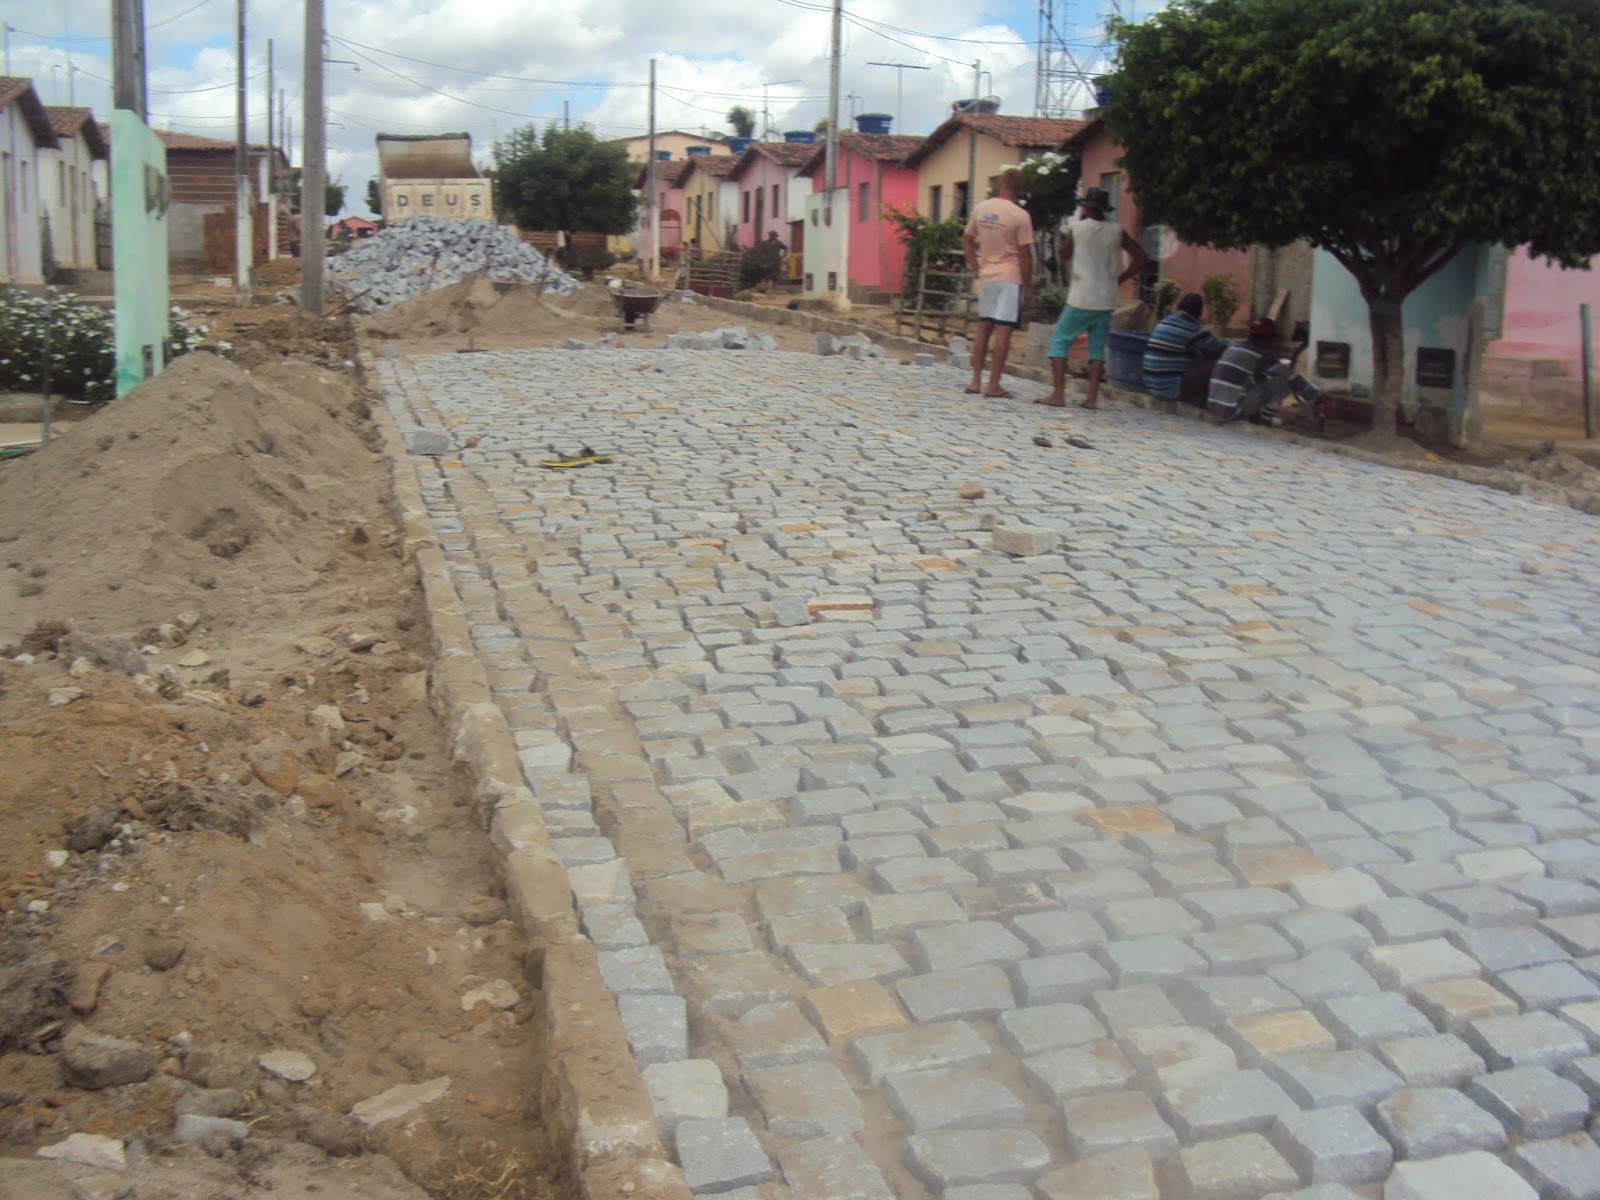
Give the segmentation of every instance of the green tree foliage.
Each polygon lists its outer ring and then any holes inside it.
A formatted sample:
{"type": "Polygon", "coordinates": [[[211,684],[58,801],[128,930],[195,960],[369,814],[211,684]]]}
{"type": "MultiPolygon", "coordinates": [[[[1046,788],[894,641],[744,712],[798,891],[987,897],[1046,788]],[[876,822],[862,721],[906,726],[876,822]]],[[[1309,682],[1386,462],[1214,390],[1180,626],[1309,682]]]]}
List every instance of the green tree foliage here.
{"type": "Polygon", "coordinates": [[[375,177],[371,177],[368,182],[366,190],[366,200],[369,211],[376,217],[381,219],[383,215],[381,191],[379,180],[375,177]]]}
{"type": "Polygon", "coordinates": [[[1400,307],[1406,297],[1471,243],[1526,244],[1532,252],[1576,268],[1600,250],[1600,0],[1178,0],[1142,24],[1115,24],[1119,61],[1106,122],[1126,152],[1122,163],[1146,221],[1169,224],[1185,241],[1228,248],[1306,240],[1334,256],[1355,278],[1368,305],[1374,342],[1375,424],[1393,426],[1404,373],[1400,307]]]}
{"type": "Polygon", "coordinates": [[[345,206],[346,185],[339,181],[328,181],[325,185],[325,213],[328,218],[336,218],[345,206]]]}
{"type": "MultiPolygon", "coordinates": [[[[923,262],[928,263],[930,271],[959,272],[966,269],[962,241],[965,224],[964,218],[953,217],[940,221],[934,221],[911,210],[899,210],[885,205],[882,216],[895,226],[896,234],[906,248],[901,287],[902,293],[913,293],[919,284],[923,262]]],[[[927,282],[928,307],[939,308],[952,306],[959,295],[958,281],[949,277],[937,277],[927,282]]]]}
{"type": "Polygon", "coordinates": [[[755,114],[748,107],[737,105],[730,108],[725,117],[726,122],[734,129],[737,136],[744,138],[752,137],[754,133],[756,122],[755,114]]]}
{"type": "Polygon", "coordinates": [[[524,229],[623,234],[634,228],[638,199],[633,190],[634,167],[622,146],[603,143],[586,126],[566,130],[553,123],[540,132],[531,124],[521,127],[493,145],[495,167],[492,174],[496,210],[524,229]]]}

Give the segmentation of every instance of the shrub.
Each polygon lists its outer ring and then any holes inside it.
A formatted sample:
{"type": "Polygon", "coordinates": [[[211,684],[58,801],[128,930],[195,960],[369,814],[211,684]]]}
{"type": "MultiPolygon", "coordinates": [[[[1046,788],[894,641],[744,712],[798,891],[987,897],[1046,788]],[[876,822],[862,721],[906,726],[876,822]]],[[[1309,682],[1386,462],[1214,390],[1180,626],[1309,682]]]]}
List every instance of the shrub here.
{"type": "MultiPolygon", "coordinates": [[[[962,238],[966,222],[958,216],[936,222],[909,210],[902,211],[886,206],[883,215],[896,226],[898,236],[907,249],[903,270],[901,293],[912,295],[920,282],[922,265],[926,260],[931,270],[962,271],[965,267],[962,238]]],[[[960,294],[954,279],[937,278],[927,287],[926,308],[951,307],[960,294]]]]}
{"type": "Polygon", "coordinates": [[[1172,312],[1181,296],[1182,289],[1176,280],[1164,279],[1157,284],[1152,292],[1153,320],[1158,321],[1172,312]]]}
{"type": "Polygon", "coordinates": [[[1200,290],[1205,302],[1206,322],[1220,333],[1226,330],[1239,306],[1240,298],[1237,286],[1231,277],[1219,274],[1207,277],[1201,284],[1200,290]]]}
{"type": "Polygon", "coordinates": [[[581,272],[585,279],[592,280],[596,272],[606,270],[617,260],[603,245],[595,246],[585,245],[569,245],[562,256],[563,266],[570,271],[581,272]]]}
{"type": "MultiPolygon", "coordinates": [[[[48,297],[33,295],[9,288],[0,289],[0,389],[23,391],[42,391],[46,333],[49,329],[50,383],[52,392],[100,403],[115,397],[115,334],[111,309],[83,301],[71,294],[50,289],[48,297]]],[[[185,311],[173,305],[170,311],[168,335],[171,359],[192,351],[206,342],[206,327],[191,325],[185,311]]],[[[218,349],[225,354],[230,347],[221,342],[218,349]]]]}
{"type": "Polygon", "coordinates": [[[1056,321],[1067,302],[1067,289],[1059,285],[1052,284],[1034,289],[1033,294],[1034,309],[1041,321],[1056,321]]]}
{"type": "Polygon", "coordinates": [[[740,285],[743,290],[750,290],[764,283],[776,282],[780,279],[783,261],[776,243],[769,241],[763,241],[743,253],[740,270],[740,285]]]}

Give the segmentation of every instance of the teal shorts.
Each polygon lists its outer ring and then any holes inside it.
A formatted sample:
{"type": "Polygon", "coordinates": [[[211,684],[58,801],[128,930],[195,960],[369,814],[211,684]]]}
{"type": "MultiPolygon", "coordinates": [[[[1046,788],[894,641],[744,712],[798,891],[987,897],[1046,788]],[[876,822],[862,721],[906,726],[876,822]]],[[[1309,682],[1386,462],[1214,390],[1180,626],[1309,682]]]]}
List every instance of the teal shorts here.
{"type": "Polygon", "coordinates": [[[1092,362],[1106,360],[1106,340],[1110,331],[1111,310],[1085,310],[1068,305],[1064,307],[1058,319],[1051,339],[1048,354],[1051,358],[1067,358],[1073,345],[1081,334],[1087,333],[1087,359],[1092,362]]]}

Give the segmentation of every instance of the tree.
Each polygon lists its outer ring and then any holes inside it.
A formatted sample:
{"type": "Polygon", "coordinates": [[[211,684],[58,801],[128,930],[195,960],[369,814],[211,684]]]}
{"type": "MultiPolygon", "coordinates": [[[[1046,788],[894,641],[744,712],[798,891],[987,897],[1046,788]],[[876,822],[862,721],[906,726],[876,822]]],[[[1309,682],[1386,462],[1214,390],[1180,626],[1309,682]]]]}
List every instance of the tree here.
{"type": "Polygon", "coordinates": [[[493,145],[495,167],[492,178],[497,210],[523,228],[620,234],[632,231],[639,199],[632,190],[637,166],[629,162],[622,145],[601,143],[586,126],[565,130],[552,122],[541,135],[531,123],[516,130],[493,145]]]}
{"type": "Polygon", "coordinates": [[[345,204],[346,185],[339,181],[328,181],[325,185],[325,213],[328,218],[336,218],[343,209],[345,204]]]}
{"type": "Polygon", "coordinates": [[[1401,303],[1469,244],[1527,245],[1532,253],[1578,268],[1600,249],[1600,44],[1600,0],[1178,0],[1143,24],[1114,23],[1119,63],[1111,78],[1107,125],[1124,149],[1123,166],[1146,221],[1169,224],[1183,240],[1226,248],[1307,241],[1330,254],[1353,275],[1368,306],[1374,347],[1374,427],[1393,428],[1404,378],[1401,303]]]}
{"type": "Polygon", "coordinates": [[[830,123],[828,117],[822,117],[814,123],[813,132],[820,137],[826,137],[830,123]]]}
{"type": "Polygon", "coordinates": [[[376,217],[381,219],[383,215],[381,189],[379,181],[376,177],[371,177],[368,182],[366,192],[366,199],[369,210],[376,217]]]}
{"type": "Polygon", "coordinates": [[[736,136],[743,138],[749,138],[753,136],[756,124],[755,114],[748,107],[737,105],[729,109],[725,118],[726,122],[735,130],[736,136]]]}

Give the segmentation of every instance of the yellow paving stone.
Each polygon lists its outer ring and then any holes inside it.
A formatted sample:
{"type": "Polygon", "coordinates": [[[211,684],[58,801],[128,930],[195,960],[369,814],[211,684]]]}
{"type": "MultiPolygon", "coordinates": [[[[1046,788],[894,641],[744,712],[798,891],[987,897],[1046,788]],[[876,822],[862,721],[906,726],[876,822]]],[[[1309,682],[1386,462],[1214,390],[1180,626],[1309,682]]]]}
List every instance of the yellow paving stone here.
{"type": "Polygon", "coordinates": [[[1269,531],[1250,531],[1249,536],[1257,540],[1272,542],[1283,542],[1286,540],[1282,535],[1269,531]]]}
{"type": "Polygon", "coordinates": [[[1262,1057],[1300,1051],[1324,1051],[1337,1049],[1337,1040],[1308,1009],[1250,1015],[1233,1019],[1228,1024],[1240,1038],[1262,1057]]]}
{"type": "Polygon", "coordinates": [[[1271,622],[1263,621],[1248,621],[1231,624],[1224,627],[1225,632],[1236,635],[1240,635],[1254,633],[1275,628],[1271,622]]]}
{"type": "Polygon", "coordinates": [[[934,557],[913,560],[913,565],[926,571],[957,570],[961,569],[960,565],[951,559],[934,557]]]}
{"type": "Polygon", "coordinates": [[[1432,510],[1424,507],[1412,506],[1399,506],[1398,511],[1410,514],[1425,515],[1438,515],[1432,510]]]}
{"type": "Polygon", "coordinates": [[[789,533],[798,533],[811,532],[823,529],[823,525],[811,523],[800,523],[796,524],[787,524],[779,526],[780,532],[789,533]]]}
{"type": "Polygon", "coordinates": [[[1085,815],[1104,830],[1114,836],[1121,836],[1130,833],[1163,833],[1172,832],[1174,827],[1171,821],[1156,805],[1124,805],[1090,810],[1085,815]]]}
{"type": "Polygon", "coordinates": [[[871,612],[875,607],[875,602],[871,597],[855,595],[834,595],[817,597],[807,602],[808,612],[814,615],[823,612],[871,612]]]}
{"type": "Polygon", "coordinates": [[[1407,599],[1406,605],[1429,616],[1439,616],[1445,614],[1448,610],[1444,607],[1433,602],[1417,599],[1407,599]]]}
{"type": "Polygon", "coordinates": [[[1526,611],[1526,606],[1514,600],[1488,600],[1481,603],[1481,607],[1497,611],[1514,612],[1526,611]]]}
{"type": "Polygon", "coordinates": [[[443,469],[459,468],[463,465],[460,460],[450,459],[442,459],[438,461],[439,467],[443,469]]]}
{"type": "Polygon", "coordinates": [[[906,1019],[889,990],[880,983],[870,980],[860,980],[811,990],[802,996],[802,1004],[807,1013],[821,1029],[828,1041],[832,1043],[869,1033],[898,1029],[906,1024],[906,1019]]]}
{"type": "Polygon", "coordinates": [[[1228,591],[1237,595],[1246,596],[1274,596],[1279,594],[1275,589],[1267,585],[1245,585],[1231,585],[1227,587],[1228,591]]]}
{"type": "Polygon", "coordinates": [[[1234,866],[1252,886],[1283,887],[1295,878],[1305,875],[1323,873],[1330,869],[1318,857],[1302,847],[1285,845],[1268,846],[1244,846],[1235,851],[1234,866]]]}

